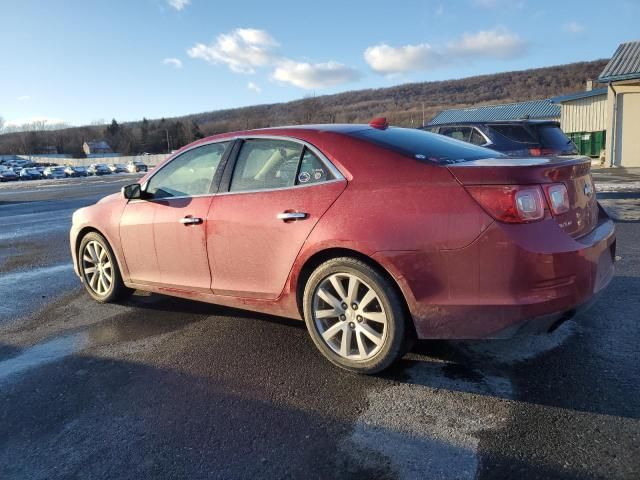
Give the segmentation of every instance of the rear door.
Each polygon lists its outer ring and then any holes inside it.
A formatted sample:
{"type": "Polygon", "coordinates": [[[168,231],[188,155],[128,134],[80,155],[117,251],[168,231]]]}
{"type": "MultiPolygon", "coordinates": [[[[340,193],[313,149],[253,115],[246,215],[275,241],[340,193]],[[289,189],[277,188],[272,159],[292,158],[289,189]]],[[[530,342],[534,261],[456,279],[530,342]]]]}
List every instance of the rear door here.
{"type": "Polygon", "coordinates": [[[346,181],[321,153],[312,146],[292,139],[276,138],[249,138],[242,141],[234,164],[229,165],[219,193],[215,196],[208,216],[207,229],[207,248],[212,271],[212,289],[215,294],[255,298],[277,298],[282,291],[293,264],[304,242],[319,219],[346,187],[346,181]]]}

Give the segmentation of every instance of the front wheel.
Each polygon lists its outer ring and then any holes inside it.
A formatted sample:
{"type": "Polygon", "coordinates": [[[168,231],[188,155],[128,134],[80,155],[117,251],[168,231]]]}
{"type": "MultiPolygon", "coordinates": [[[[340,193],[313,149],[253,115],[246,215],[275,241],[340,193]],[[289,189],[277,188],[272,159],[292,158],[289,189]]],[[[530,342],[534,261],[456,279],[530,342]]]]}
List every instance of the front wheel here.
{"type": "Polygon", "coordinates": [[[101,303],[108,303],[120,300],[130,295],[134,291],[124,285],[114,254],[105,238],[96,232],[91,232],[84,236],[80,244],[78,255],[79,270],[86,290],[95,300],[101,303]]]}
{"type": "Polygon", "coordinates": [[[332,259],[320,265],[310,276],[304,290],[303,303],[305,323],[316,346],[326,358],[339,367],[358,373],[371,374],[382,371],[404,355],[410,346],[411,332],[402,302],[394,285],[376,270],[360,260],[345,257],[332,259]]]}

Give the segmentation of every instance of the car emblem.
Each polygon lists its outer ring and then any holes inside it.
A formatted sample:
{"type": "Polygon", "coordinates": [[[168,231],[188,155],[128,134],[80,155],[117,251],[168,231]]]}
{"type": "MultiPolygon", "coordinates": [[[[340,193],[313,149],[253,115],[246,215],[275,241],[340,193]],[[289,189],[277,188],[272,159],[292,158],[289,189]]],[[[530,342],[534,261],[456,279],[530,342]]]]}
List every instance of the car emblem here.
{"type": "Polygon", "coordinates": [[[585,183],[584,188],[584,193],[587,197],[591,197],[591,196],[593,192],[593,188],[590,183],[585,183]]]}

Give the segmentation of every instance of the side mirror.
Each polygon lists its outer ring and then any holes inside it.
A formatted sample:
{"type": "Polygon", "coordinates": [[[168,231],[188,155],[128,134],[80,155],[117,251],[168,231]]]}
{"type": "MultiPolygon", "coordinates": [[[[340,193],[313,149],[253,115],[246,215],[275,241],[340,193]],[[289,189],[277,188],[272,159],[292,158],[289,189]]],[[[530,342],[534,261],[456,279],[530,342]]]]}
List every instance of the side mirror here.
{"type": "Polygon", "coordinates": [[[122,193],[125,199],[133,200],[134,199],[142,199],[142,188],[140,184],[137,183],[128,185],[122,187],[122,193]]]}

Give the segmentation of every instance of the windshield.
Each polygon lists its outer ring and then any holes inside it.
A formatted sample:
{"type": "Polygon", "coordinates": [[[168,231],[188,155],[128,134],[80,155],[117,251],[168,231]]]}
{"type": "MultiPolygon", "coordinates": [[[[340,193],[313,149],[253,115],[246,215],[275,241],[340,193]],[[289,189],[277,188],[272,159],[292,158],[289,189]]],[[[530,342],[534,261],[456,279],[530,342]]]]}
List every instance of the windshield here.
{"type": "Polygon", "coordinates": [[[396,128],[390,128],[382,130],[372,128],[348,133],[354,137],[368,141],[410,157],[423,161],[428,161],[440,164],[448,164],[481,159],[501,157],[505,155],[492,150],[454,139],[445,136],[416,129],[396,128]]]}

